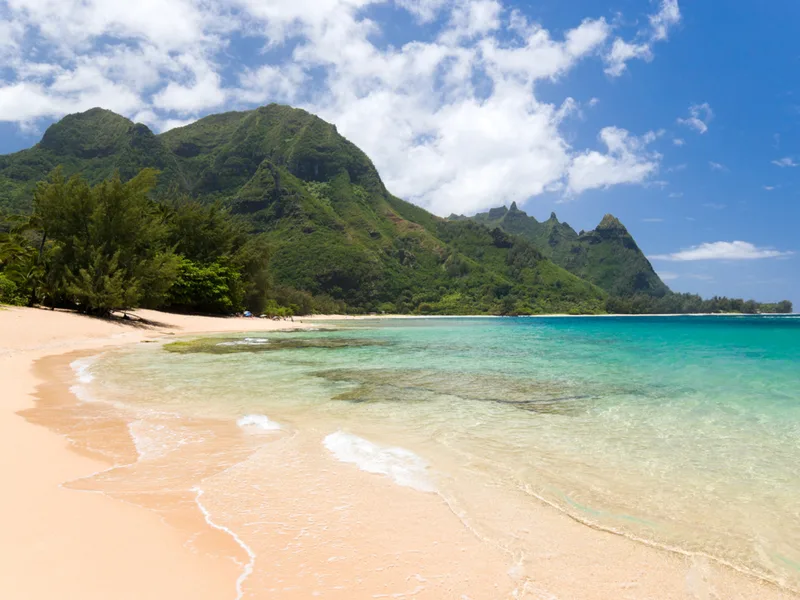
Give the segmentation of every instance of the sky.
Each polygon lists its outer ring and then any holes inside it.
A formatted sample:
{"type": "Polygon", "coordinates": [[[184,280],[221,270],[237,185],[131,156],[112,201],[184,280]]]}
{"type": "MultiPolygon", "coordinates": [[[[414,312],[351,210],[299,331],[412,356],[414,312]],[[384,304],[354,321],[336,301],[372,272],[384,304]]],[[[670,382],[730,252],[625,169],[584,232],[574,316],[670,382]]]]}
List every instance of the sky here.
{"type": "Polygon", "coordinates": [[[249,109],[275,101],[302,107],[327,120],[371,157],[390,191],[439,215],[470,214],[513,202],[540,220],[554,212],[577,230],[594,228],[606,212],[623,221],[667,284],[676,291],[800,303],[800,49],[800,4],[794,0],[703,2],[679,0],[157,0],[0,0],[0,154],[35,145],[48,125],[67,114],[102,106],[161,132],[218,112],[249,109]]]}

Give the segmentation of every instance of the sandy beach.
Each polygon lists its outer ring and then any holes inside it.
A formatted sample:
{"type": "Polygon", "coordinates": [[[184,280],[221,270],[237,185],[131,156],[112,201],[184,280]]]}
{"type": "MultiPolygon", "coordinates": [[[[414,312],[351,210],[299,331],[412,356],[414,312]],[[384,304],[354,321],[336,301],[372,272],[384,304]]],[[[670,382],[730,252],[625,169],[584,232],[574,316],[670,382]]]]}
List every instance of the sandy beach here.
{"type": "MultiPolygon", "coordinates": [[[[176,335],[217,332],[266,331],[310,326],[301,322],[209,318],[136,311],[146,322],[103,321],[65,312],[9,308],[0,310],[0,475],[5,486],[0,498],[0,597],[13,599],[94,598],[214,599],[232,598],[311,598],[324,581],[326,598],[408,597],[437,599],[574,598],[676,599],[795,598],[775,587],[728,570],[699,557],[668,552],[589,528],[525,497],[526,520],[520,521],[515,504],[498,507],[495,527],[512,531],[533,549],[523,565],[472,531],[456,507],[447,505],[439,496],[396,485],[388,478],[364,472],[327,456],[320,442],[328,431],[312,429],[284,438],[261,454],[269,476],[251,484],[270,500],[266,514],[241,515],[243,529],[258,520],[277,525],[245,543],[232,531],[205,522],[195,498],[149,497],[127,502],[112,490],[151,477],[146,467],[121,468],[114,479],[95,476],[135,453],[124,424],[109,419],[104,426],[70,442],[61,430],[76,400],[69,394],[70,362],[84,353],[176,335]],[[119,453],[119,461],[93,451],[93,442],[119,453]],[[310,537],[312,541],[299,554],[291,544],[310,537]],[[314,488],[309,488],[307,473],[320,474],[314,488]],[[254,570],[255,554],[268,558],[254,570]],[[524,567],[530,574],[522,581],[516,572],[524,567]]],[[[207,478],[208,503],[216,492],[246,481],[253,471],[233,470],[207,478]]],[[[183,477],[180,453],[158,465],[160,476],[183,477]]],[[[493,502],[490,491],[480,491],[475,501],[493,502]]],[[[98,422],[106,417],[100,408],[91,408],[98,422]]]]}
{"type": "Polygon", "coordinates": [[[62,483],[108,468],[108,463],[71,452],[66,438],[30,423],[16,413],[33,406],[37,387],[43,382],[33,371],[34,362],[46,356],[131,343],[164,335],[206,332],[275,330],[303,324],[253,319],[221,319],[137,311],[137,316],[152,320],[152,324],[104,321],[64,312],[8,307],[0,310],[0,479],[5,482],[0,497],[0,597],[9,599],[174,598],[235,598],[234,583],[242,567],[227,559],[194,553],[186,547],[182,532],[164,525],[158,515],[100,494],[80,493],[60,487],[62,483]]]}

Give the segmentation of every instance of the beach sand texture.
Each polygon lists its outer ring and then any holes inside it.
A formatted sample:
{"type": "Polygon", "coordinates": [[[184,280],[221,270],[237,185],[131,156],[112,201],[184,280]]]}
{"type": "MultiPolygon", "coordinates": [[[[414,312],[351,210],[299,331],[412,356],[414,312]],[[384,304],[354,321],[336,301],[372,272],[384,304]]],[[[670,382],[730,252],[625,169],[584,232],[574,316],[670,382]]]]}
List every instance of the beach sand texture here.
{"type": "Polygon", "coordinates": [[[107,322],[64,312],[9,308],[0,311],[0,475],[4,484],[0,500],[0,598],[155,598],[159,599],[286,598],[540,598],[635,599],[794,598],[785,592],[712,564],[666,552],[588,528],[542,505],[534,522],[514,522],[513,507],[498,513],[504,520],[496,526],[516,529],[531,539],[533,551],[526,559],[526,578],[520,581],[516,559],[475,534],[443,498],[407,487],[340,462],[325,451],[323,441],[330,432],[320,428],[282,437],[260,458],[270,471],[257,478],[232,458],[248,459],[248,438],[229,423],[210,421],[186,424],[198,431],[214,427],[219,443],[240,444],[240,456],[226,448],[203,447],[202,454],[174,453],[166,460],[139,464],[124,412],[103,403],[82,404],[68,391],[74,374],[68,365],[76,358],[112,346],[137,343],[171,334],[272,330],[304,324],[256,320],[203,318],[137,311],[152,324],[107,322]],[[240,530],[206,520],[204,502],[213,502],[233,482],[251,487],[270,500],[259,514],[248,514],[248,506],[237,507],[240,530]],[[209,496],[198,498],[197,483],[202,480],[209,496]],[[156,490],[153,481],[170,481],[172,485],[156,490]],[[305,474],[316,473],[311,485],[305,474]]]}

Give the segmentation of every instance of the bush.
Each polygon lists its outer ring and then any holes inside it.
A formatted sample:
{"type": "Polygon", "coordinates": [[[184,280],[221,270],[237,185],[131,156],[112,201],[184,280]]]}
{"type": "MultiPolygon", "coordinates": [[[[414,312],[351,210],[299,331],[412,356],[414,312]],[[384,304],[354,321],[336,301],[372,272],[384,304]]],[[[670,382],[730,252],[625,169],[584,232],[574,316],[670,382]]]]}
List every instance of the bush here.
{"type": "Polygon", "coordinates": [[[25,306],[26,302],[23,296],[19,292],[17,285],[0,272],[0,304],[25,306]]]}
{"type": "Polygon", "coordinates": [[[243,301],[243,294],[240,274],[233,269],[216,263],[205,265],[199,265],[183,257],[179,263],[177,279],[169,291],[166,306],[174,310],[203,312],[207,313],[230,314],[241,310],[243,301]]]}

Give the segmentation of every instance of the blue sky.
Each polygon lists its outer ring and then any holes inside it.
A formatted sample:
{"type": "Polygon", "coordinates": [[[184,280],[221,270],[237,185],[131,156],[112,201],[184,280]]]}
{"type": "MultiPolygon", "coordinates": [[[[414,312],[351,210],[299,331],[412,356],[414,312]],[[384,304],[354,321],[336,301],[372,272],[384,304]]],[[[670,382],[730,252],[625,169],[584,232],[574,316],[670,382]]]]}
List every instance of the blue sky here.
{"type": "Polygon", "coordinates": [[[672,0],[565,1],[455,0],[228,0],[211,5],[197,0],[141,0],[133,5],[104,0],[0,0],[0,154],[34,145],[48,125],[65,114],[101,105],[162,131],[222,110],[245,109],[275,101],[305,107],[330,121],[371,156],[391,191],[439,214],[471,213],[514,201],[539,219],[554,211],[578,230],[593,228],[608,211],[620,217],[673,290],[771,300],[787,298],[800,305],[800,243],[795,232],[800,222],[800,85],[799,4],[789,0],[765,3],[736,0],[719,3],[672,0]]]}

